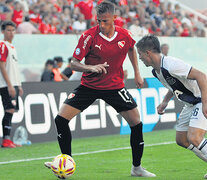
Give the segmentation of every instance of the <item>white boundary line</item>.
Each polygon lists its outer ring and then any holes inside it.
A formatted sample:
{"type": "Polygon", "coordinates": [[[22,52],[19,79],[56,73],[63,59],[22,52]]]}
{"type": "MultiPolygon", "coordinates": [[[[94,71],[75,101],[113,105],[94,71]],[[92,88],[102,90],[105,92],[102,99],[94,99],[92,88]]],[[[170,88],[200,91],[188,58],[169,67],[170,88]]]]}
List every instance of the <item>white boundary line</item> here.
{"type": "MultiPolygon", "coordinates": [[[[90,152],[85,152],[73,154],[73,156],[77,156],[84,155],[93,154],[107,152],[122,150],[129,149],[132,147],[123,147],[121,148],[115,148],[103,150],[92,151],[90,152]]],[[[56,156],[52,156],[50,157],[42,157],[36,158],[24,159],[9,161],[4,162],[0,162],[0,165],[7,164],[22,162],[24,162],[38,160],[48,159],[52,159],[56,156]]],[[[161,145],[172,144],[176,143],[173,141],[169,141],[171,142],[166,142],[151,144],[145,145],[145,147],[157,146],[161,145]]]]}

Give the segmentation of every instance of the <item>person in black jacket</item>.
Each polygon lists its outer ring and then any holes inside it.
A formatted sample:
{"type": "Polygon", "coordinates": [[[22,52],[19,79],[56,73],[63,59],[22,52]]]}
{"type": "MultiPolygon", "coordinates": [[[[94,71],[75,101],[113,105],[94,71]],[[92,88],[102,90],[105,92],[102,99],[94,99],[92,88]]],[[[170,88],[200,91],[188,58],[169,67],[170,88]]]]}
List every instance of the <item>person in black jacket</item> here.
{"type": "Polygon", "coordinates": [[[43,72],[41,76],[41,81],[54,81],[54,72],[53,74],[52,70],[54,66],[54,61],[50,59],[48,59],[45,64],[45,67],[43,72]]]}

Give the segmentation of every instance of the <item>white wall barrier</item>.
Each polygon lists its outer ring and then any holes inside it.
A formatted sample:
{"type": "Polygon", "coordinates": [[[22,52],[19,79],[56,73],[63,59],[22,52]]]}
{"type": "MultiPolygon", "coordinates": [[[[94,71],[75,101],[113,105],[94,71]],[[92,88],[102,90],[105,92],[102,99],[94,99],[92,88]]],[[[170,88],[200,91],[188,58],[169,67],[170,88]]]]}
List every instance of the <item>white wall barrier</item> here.
{"type": "MultiPolygon", "coordinates": [[[[53,82],[43,83],[39,82],[31,83],[23,83],[24,93],[23,97],[19,97],[20,106],[20,110],[14,114],[12,121],[13,122],[12,135],[19,126],[23,126],[27,130],[29,139],[33,142],[40,142],[56,140],[56,129],[54,123],[54,119],[59,109],[66,98],[80,82],[78,81],[74,81],[70,82],[53,82]]],[[[177,101],[171,100],[164,116],[159,116],[156,111],[156,108],[163,98],[164,94],[166,93],[166,89],[154,78],[146,78],[144,88],[140,89],[135,88],[134,80],[127,80],[125,85],[137,103],[141,118],[144,125],[144,132],[148,132],[154,130],[170,128],[174,127],[176,119],[182,106],[177,101]]],[[[73,118],[70,123],[70,127],[74,138],[114,134],[130,134],[130,129],[128,125],[114,109],[102,100],[98,100],[79,115],[73,118]]],[[[3,116],[3,108],[0,102],[0,120],[3,116]]],[[[2,136],[2,128],[0,122],[0,136],[2,136]]]]}

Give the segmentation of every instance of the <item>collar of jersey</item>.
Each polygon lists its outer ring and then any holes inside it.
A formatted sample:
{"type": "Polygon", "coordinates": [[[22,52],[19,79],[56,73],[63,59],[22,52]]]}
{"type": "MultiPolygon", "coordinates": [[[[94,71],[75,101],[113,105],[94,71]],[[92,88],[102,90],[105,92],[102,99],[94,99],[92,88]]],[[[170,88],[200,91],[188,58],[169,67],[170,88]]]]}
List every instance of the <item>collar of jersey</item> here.
{"type": "Polygon", "coordinates": [[[116,30],[114,34],[111,38],[106,37],[105,35],[100,32],[99,35],[104,39],[110,42],[115,39],[118,33],[116,30]]]}

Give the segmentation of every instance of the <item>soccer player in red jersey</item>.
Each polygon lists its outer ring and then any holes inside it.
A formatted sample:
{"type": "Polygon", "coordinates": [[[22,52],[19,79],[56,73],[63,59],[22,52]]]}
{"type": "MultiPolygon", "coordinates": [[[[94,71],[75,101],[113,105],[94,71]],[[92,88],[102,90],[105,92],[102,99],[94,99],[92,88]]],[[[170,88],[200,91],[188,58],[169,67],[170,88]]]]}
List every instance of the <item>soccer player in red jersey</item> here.
{"type": "MultiPolygon", "coordinates": [[[[97,17],[98,25],[90,29],[83,33],[75,50],[71,63],[71,67],[73,70],[83,72],[81,80],[81,85],[75,89],[73,93],[71,93],[65,101],[55,119],[55,123],[57,128],[58,138],[59,145],[62,153],[65,154],[71,155],[71,132],[68,124],[71,119],[92,104],[97,99],[102,99],[114,108],[119,113],[124,117],[129,124],[131,129],[131,133],[130,142],[132,150],[132,159],[133,159],[131,172],[131,176],[155,177],[156,175],[145,170],[141,165],[141,161],[144,145],[142,129],[142,124],[139,113],[137,109],[137,105],[133,98],[124,86],[124,74],[122,66],[127,54],[128,54],[134,69],[135,82],[138,88],[143,87],[143,80],[140,75],[138,67],[137,55],[134,46],[135,42],[130,35],[130,33],[126,30],[114,25],[115,15],[115,8],[113,3],[106,1],[104,1],[97,6],[97,17]],[[85,64],[79,63],[85,56],[85,64]]],[[[51,163],[46,161],[45,166],[51,168],[51,163]]]]}

